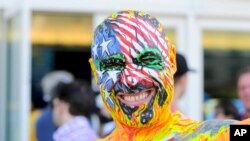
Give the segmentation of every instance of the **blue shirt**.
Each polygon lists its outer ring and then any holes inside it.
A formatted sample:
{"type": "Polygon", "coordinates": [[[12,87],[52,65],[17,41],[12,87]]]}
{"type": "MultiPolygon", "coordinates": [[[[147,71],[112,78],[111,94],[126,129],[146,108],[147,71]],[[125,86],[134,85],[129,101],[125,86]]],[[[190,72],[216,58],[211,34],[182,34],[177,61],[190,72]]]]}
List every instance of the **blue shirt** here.
{"type": "Polygon", "coordinates": [[[56,127],[53,121],[52,112],[52,110],[50,106],[47,106],[43,111],[40,116],[37,120],[36,125],[36,130],[37,140],[40,141],[53,141],[53,134],[56,130],[56,127]]]}

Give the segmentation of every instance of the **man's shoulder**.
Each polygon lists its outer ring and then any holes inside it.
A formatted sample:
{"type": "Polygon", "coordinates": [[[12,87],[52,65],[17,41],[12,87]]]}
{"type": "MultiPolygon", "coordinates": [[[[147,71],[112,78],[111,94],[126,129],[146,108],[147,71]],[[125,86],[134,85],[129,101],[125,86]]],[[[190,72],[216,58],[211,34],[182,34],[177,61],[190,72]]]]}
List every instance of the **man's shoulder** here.
{"type": "Polygon", "coordinates": [[[248,114],[246,113],[244,113],[240,115],[240,120],[245,120],[249,118],[250,118],[248,114]]]}
{"type": "Polygon", "coordinates": [[[197,123],[193,125],[186,131],[185,132],[176,134],[176,136],[174,137],[176,141],[191,140],[205,140],[209,139],[209,140],[223,137],[224,138],[228,136],[229,138],[229,126],[237,121],[233,120],[208,120],[206,121],[197,123]]]}
{"type": "Polygon", "coordinates": [[[247,118],[247,119],[240,121],[236,121],[235,124],[239,124],[250,125],[250,118],[247,118]]]}

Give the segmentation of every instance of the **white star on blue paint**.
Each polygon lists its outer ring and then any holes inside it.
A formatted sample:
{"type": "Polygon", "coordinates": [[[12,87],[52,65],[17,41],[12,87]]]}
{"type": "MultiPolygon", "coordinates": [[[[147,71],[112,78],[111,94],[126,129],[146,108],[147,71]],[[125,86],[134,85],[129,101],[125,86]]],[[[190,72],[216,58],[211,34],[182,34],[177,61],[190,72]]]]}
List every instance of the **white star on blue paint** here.
{"type": "Polygon", "coordinates": [[[98,56],[97,49],[98,45],[96,43],[93,47],[93,50],[92,48],[94,55],[94,57],[98,56]]]}
{"type": "Polygon", "coordinates": [[[107,81],[111,79],[114,83],[117,81],[117,74],[121,71],[113,71],[108,73],[108,78],[106,79],[107,81]]]}
{"type": "Polygon", "coordinates": [[[104,71],[97,71],[99,77],[102,78],[103,76],[104,71]]]}
{"type": "Polygon", "coordinates": [[[107,53],[109,56],[108,45],[111,41],[112,40],[109,40],[105,41],[104,38],[102,44],[101,42],[102,50],[102,56],[104,52],[108,52],[107,53]]]}

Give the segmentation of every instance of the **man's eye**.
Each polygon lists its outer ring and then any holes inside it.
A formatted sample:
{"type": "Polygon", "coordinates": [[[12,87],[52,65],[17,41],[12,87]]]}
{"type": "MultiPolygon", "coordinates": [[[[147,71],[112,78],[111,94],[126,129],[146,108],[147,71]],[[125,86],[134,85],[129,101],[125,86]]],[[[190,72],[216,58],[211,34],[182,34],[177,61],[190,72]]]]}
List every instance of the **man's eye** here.
{"type": "Polygon", "coordinates": [[[107,71],[114,70],[124,70],[125,66],[125,61],[123,59],[115,58],[108,58],[110,59],[106,59],[101,62],[101,67],[100,65],[101,70],[105,70],[107,71]]]}
{"type": "Polygon", "coordinates": [[[159,70],[163,69],[163,60],[160,54],[152,52],[145,52],[136,59],[136,64],[150,68],[158,69],[159,70]]]}

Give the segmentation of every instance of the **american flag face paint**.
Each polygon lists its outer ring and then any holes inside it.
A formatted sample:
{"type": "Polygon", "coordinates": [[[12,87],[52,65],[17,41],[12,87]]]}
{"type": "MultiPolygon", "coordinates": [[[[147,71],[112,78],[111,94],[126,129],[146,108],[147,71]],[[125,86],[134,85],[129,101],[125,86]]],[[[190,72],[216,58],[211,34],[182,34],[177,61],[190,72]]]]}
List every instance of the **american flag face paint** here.
{"type": "Polygon", "coordinates": [[[168,112],[168,108],[163,108],[170,105],[169,104],[172,97],[173,85],[173,71],[175,67],[175,58],[173,58],[175,51],[173,47],[166,40],[162,25],[153,17],[142,12],[130,11],[123,11],[121,12],[115,13],[96,28],[91,49],[92,61],[94,67],[94,71],[97,75],[97,82],[100,88],[103,100],[108,109],[111,111],[113,117],[120,123],[135,127],[140,126],[146,126],[160,120],[160,112],[168,112]]]}

